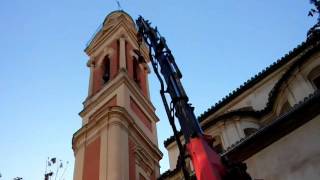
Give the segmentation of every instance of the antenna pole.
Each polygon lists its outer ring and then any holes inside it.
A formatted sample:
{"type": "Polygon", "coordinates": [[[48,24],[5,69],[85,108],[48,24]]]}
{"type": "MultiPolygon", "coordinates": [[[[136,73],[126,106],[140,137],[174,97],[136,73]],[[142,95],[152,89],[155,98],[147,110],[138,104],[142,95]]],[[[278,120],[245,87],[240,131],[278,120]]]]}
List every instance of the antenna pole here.
{"type": "Polygon", "coordinates": [[[116,0],[117,6],[118,6],[118,10],[122,10],[121,4],[120,4],[119,0],[116,0]]]}

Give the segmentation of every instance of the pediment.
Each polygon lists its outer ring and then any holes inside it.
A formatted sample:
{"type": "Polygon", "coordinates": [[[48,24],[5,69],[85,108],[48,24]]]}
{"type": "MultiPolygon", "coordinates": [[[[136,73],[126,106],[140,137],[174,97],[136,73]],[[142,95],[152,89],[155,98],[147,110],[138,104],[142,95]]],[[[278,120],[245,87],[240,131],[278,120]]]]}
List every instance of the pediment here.
{"type": "Polygon", "coordinates": [[[127,24],[131,26],[134,26],[134,23],[131,17],[130,18],[127,14],[119,13],[117,14],[115,14],[111,16],[107,16],[104,22],[103,21],[103,26],[106,27],[113,27],[113,26],[118,24],[121,20],[121,22],[125,22],[127,24]]]}

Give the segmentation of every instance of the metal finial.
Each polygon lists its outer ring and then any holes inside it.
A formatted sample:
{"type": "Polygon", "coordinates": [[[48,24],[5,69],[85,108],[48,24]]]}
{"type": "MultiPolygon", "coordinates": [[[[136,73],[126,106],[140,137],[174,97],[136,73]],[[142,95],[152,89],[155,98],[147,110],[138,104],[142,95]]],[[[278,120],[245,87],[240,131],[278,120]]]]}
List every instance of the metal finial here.
{"type": "Polygon", "coordinates": [[[122,10],[120,2],[117,0],[116,1],[118,8],[118,10],[122,10]]]}

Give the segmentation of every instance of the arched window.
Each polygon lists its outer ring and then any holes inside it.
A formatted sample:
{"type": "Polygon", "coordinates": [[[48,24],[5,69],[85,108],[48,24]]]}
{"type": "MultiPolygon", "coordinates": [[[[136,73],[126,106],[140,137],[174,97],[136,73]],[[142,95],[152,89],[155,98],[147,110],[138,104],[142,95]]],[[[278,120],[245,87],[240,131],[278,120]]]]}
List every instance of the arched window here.
{"type": "Polygon", "coordinates": [[[320,89],[320,76],[316,77],[314,80],[313,78],[313,83],[317,89],[320,89]]]}
{"type": "Polygon", "coordinates": [[[110,60],[108,56],[107,55],[104,59],[103,64],[103,78],[102,76],[104,83],[107,83],[110,79],[110,60]]]}
{"type": "Polygon", "coordinates": [[[256,132],[258,130],[255,128],[245,128],[244,131],[245,136],[247,137],[256,132]]]}
{"type": "Polygon", "coordinates": [[[316,67],[308,74],[308,78],[316,89],[320,89],[320,65],[316,67]]]}

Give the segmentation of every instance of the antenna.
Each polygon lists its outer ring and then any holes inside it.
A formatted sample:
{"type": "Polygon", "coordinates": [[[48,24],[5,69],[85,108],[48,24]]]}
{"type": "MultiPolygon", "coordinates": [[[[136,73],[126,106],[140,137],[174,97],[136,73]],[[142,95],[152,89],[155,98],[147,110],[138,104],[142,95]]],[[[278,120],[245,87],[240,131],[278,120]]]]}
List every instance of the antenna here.
{"type": "Polygon", "coordinates": [[[118,8],[118,10],[122,10],[122,8],[120,2],[117,0],[116,1],[118,8]]]}

